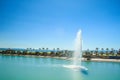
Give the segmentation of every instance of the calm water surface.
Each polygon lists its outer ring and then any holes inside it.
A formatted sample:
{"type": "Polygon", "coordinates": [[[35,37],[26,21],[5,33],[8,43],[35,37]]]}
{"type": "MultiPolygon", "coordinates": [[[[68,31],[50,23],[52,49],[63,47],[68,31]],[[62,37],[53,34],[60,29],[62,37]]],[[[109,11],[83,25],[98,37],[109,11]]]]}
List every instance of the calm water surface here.
{"type": "Polygon", "coordinates": [[[67,60],[63,60],[51,58],[43,58],[33,57],[15,56],[10,56],[0,55],[0,80],[120,80],[120,63],[110,62],[82,62],[82,65],[86,66],[89,70],[87,71],[77,71],[63,67],[63,65],[71,65],[72,63],[72,62],[67,60]]]}

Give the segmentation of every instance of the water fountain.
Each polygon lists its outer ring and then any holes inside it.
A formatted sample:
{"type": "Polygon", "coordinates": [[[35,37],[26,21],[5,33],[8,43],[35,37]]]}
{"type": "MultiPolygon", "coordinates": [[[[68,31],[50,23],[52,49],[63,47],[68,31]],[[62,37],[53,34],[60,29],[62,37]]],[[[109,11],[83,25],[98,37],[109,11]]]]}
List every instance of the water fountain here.
{"type": "Polygon", "coordinates": [[[82,51],[82,34],[81,30],[79,30],[76,37],[75,42],[75,49],[73,57],[73,65],[67,65],[63,67],[69,68],[76,69],[89,70],[87,68],[81,65],[82,51]]]}

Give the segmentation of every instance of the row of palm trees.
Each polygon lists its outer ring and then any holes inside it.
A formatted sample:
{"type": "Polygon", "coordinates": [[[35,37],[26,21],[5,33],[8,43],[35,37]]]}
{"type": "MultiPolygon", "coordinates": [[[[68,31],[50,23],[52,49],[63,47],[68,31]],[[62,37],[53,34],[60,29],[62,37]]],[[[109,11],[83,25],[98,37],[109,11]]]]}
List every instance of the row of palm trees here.
{"type": "Polygon", "coordinates": [[[102,54],[100,55],[107,54],[105,55],[114,54],[120,54],[120,48],[119,50],[115,50],[114,48],[109,49],[109,48],[104,49],[104,48],[99,49],[99,48],[94,49],[96,50],[91,50],[87,49],[84,53],[95,54],[102,54]]]}
{"type": "Polygon", "coordinates": [[[57,49],[53,48],[53,50],[49,50],[48,48],[43,48],[35,49],[29,48],[22,50],[18,50],[12,49],[8,48],[10,49],[0,51],[1,54],[8,54],[15,55],[13,54],[20,55],[30,55],[43,56],[47,56],[56,57],[54,56],[58,57],[72,57],[72,52],[67,50],[60,50],[60,48],[55,48],[57,49]],[[71,56],[70,55],[71,53],[71,56]]]}
{"type": "Polygon", "coordinates": [[[96,50],[91,50],[87,49],[87,50],[83,52],[83,57],[89,58],[87,57],[92,58],[118,58],[119,55],[120,57],[120,48],[119,50],[115,50],[114,48],[109,49],[109,48],[104,49],[104,48],[99,49],[99,48],[94,49],[96,50]]]}
{"type": "MultiPolygon", "coordinates": [[[[9,54],[24,55],[35,55],[40,56],[38,55],[43,56],[48,56],[55,57],[53,56],[62,57],[72,57],[73,55],[73,51],[67,50],[60,50],[60,48],[53,48],[53,50],[49,50],[49,48],[38,48],[40,49],[28,48],[23,50],[19,50],[11,49],[10,48],[6,50],[1,50],[1,53],[4,54],[9,54]]],[[[111,49],[107,48],[106,49],[102,48],[101,49],[97,48],[95,50],[91,50],[87,49],[88,50],[83,51],[83,57],[88,57],[88,56],[93,58],[96,57],[94,58],[98,57],[102,57],[101,58],[103,57],[114,56],[119,56],[120,54],[120,49],[118,50],[116,50],[112,48],[111,49]]]]}

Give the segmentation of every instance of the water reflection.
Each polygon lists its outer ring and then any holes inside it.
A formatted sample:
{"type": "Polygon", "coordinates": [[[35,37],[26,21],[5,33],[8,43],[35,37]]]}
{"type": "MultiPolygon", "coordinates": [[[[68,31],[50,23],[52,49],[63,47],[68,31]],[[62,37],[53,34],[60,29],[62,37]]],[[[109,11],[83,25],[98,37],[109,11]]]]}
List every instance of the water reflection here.
{"type": "Polygon", "coordinates": [[[71,80],[83,80],[83,78],[81,72],[77,71],[73,71],[72,73],[73,79],[71,80]]]}
{"type": "Polygon", "coordinates": [[[83,70],[79,69],[80,70],[75,70],[71,69],[72,79],[73,80],[84,80],[84,75],[88,75],[88,71],[87,70],[83,70]]]}
{"type": "Polygon", "coordinates": [[[81,73],[85,75],[88,75],[88,71],[84,70],[80,70],[81,73]]]}

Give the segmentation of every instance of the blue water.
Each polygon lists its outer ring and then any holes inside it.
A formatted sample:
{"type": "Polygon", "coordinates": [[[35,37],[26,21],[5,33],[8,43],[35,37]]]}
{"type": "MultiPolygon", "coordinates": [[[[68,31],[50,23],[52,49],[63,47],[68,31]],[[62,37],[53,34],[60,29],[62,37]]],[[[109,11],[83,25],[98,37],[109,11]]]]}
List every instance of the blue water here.
{"type": "Polygon", "coordinates": [[[87,71],[81,71],[79,70],[77,71],[63,67],[63,65],[68,65],[72,64],[72,62],[68,60],[63,60],[51,58],[45,58],[33,57],[15,56],[10,56],[0,55],[0,80],[120,80],[120,63],[110,62],[82,62],[82,65],[86,66],[89,70],[87,71]]]}

